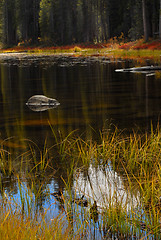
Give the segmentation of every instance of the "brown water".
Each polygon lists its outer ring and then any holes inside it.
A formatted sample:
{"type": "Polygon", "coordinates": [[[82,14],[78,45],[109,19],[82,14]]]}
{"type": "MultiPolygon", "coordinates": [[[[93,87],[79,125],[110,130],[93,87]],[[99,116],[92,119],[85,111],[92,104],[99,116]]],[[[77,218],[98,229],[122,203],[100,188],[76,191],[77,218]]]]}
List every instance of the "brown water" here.
{"type": "MultiPolygon", "coordinates": [[[[26,151],[29,141],[34,143],[42,150],[46,138],[50,147],[54,142],[52,132],[49,122],[55,131],[59,130],[64,137],[76,128],[79,134],[88,139],[92,137],[97,138],[97,133],[104,128],[113,129],[114,125],[121,129],[130,132],[134,129],[140,130],[144,132],[150,130],[152,122],[156,128],[160,115],[161,103],[161,80],[154,77],[148,77],[144,74],[125,73],[115,72],[116,69],[132,67],[138,63],[132,61],[110,60],[103,57],[83,57],[77,58],[73,56],[51,56],[16,54],[11,55],[5,54],[0,56],[0,84],[1,88],[0,101],[0,135],[1,145],[8,151],[13,153],[17,156],[24,151],[26,151]],[[60,104],[57,108],[51,109],[41,112],[34,112],[26,106],[26,102],[31,96],[38,94],[44,95],[58,100],[60,104]]],[[[101,194],[110,189],[114,189],[114,184],[117,188],[120,199],[124,195],[125,201],[128,196],[121,176],[113,170],[109,164],[109,169],[104,170],[101,167],[96,170],[91,165],[88,170],[88,180],[81,175],[73,178],[73,190],[79,195],[86,193],[92,200],[96,199],[99,206],[104,204],[105,199],[101,200],[100,189],[99,183],[102,179],[102,185],[101,194]]],[[[37,201],[36,208],[47,208],[52,205],[49,217],[60,213],[60,207],[50,195],[53,192],[64,188],[63,180],[59,178],[62,174],[66,181],[69,176],[65,176],[60,163],[56,163],[60,168],[52,177],[48,178],[52,171],[46,173],[46,177],[35,176],[35,185],[37,189],[42,185],[43,192],[37,201]]],[[[1,181],[6,192],[12,195],[12,197],[20,200],[19,189],[15,178],[4,176],[1,172],[1,181]]],[[[139,200],[139,193],[135,193],[132,197],[134,203],[138,204],[139,200]]],[[[31,185],[30,180],[26,179],[24,185],[31,185]]],[[[102,239],[99,232],[95,239],[102,239]]],[[[143,65],[151,64],[148,60],[143,65]]]]}
{"type": "Polygon", "coordinates": [[[28,138],[34,141],[42,139],[48,134],[50,134],[50,128],[47,121],[65,133],[77,129],[81,132],[85,130],[88,138],[92,131],[90,127],[94,128],[96,131],[101,129],[105,126],[108,127],[111,123],[117,126],[121,129],[126,129],[130,131],[134,128],[139,128],[143,130],[149,129],[152,121],[155,127],[160,115],[161,97],[161,81],[151,77],[147,77],[143,74],[125,73],[115,72],[115,69],[135,66],[136,62],[112,61],[107,59],[94,57],[90,58],[59,57],[48,57],[27,56],[22,54],[11,57],[4,57],[0,66],[0,87],[1,85],[0,116],[0,131],[2,138],[16,136],[23,138],[28,138]],[[42,94],[57,99],[60,103],[57,109],[51,109],[45,112],[32,112],[25,104],[29,97],[36,94],[42,94]]]}

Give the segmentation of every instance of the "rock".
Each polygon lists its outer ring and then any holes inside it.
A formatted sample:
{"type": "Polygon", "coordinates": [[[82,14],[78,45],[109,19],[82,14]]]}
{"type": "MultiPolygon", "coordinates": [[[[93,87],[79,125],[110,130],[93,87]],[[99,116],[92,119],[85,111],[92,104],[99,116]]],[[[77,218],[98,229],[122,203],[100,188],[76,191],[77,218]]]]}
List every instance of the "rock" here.
{"type": "Polygon", "coordinates": [[[59,105],[61,104],[55,99],[49,98],[43,95],[35,95],[31,97],[30,97],[27,102],[26,104],[31,110],[36,111],[44,111],[48,109],[55,108],[59,105]]]}
{"type": "Polygon", "coordinates": [[[49,98],[43,95],[35,95],[31,97],[30,97],[26,104],[27,105],[45,105],[43,106],[50,105],[55,105],[57,106],[61,104],[55,99],[49,98]]]}

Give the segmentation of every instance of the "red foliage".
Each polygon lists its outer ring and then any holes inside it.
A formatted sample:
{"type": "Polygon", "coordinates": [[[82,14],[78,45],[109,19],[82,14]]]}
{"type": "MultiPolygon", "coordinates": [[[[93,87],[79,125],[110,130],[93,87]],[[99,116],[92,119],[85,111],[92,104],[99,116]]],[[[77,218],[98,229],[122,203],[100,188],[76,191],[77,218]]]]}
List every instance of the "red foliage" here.
{"type": "Polygon", "coordinates": [[[87,43],[77,44],[62,46],[52,46],[48,47],[44,46],[24,46],[22,45],[7,49],[3,49],[4,53],[5,51],[16,52],[14,51],[21,52],[27,51],[48,50],[46,51],[55,50],[73,50],[78,47],[78,48],[83,49],[95,49],[112,48],[119,47],[117,48],[128,50],[133,49],[137,50],[142,49],[147,49],[154,50],[156,49],[161,50],[161,40],[153,40],[148,42],[144,42],[144,40],[142,39],[131,42],[123,43],[120,46],[120,43],[114,43],[114,44],[109,41],[108,43],[96,43],[98,44],[91,43],[87,43]]]}
{"type": "Polygon", "coordinates": [[[155,40],[148,42],[144,42],[144,40],[138,40],[134,42],[129,42],[121,45],[120,48],[121,49],[134,49],[136,50],[143,49],[155,50],[159,49],[157,50],[161,49],[161,40],[155,40]]]}
{"type": "Polygon", "coordinates": [[[130,42],[122,44],[119,48],[122,49],[126,49],[127,50],[132,48],[133,46],[133,42],[130,42]]]}

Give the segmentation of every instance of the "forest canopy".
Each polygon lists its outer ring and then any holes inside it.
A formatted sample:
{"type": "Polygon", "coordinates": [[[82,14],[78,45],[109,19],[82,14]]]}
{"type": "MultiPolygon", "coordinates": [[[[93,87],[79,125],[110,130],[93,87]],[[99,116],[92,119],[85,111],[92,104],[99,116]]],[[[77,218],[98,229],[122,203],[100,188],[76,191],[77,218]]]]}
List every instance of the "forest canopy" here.
{"type": "Polygon", "coordinates": [[[61,45],[88,42],[105,42],[109,39],[116,36],[117,37],[121,36],[129,40],[135,40],[140,38],[144,35],[146,41],[150,37],[154,37],[159,36],[160,22],[159,24],[160,12],[160,4],[161,0],[99,0],[0,0],[0,42],[6,45],[16,45],[21,42],[35,43],[41,40],[44,42],[56,45],[61,45]]]}

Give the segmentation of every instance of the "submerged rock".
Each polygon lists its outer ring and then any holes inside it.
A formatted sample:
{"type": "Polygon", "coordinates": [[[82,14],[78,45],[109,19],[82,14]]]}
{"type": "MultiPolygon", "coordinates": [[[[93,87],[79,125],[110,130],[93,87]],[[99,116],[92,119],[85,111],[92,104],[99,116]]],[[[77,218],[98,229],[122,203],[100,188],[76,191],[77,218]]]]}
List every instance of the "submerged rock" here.
{"type": "Polygon", "coordinates": [[[49,98],[43,95],[35,95],[31,97],[30,97],[27,102],[26,104],[31,110],[36,111],[44,111],[48,109],[55,108],[59,105],[61,104],[55,99],[49,98]]]}

